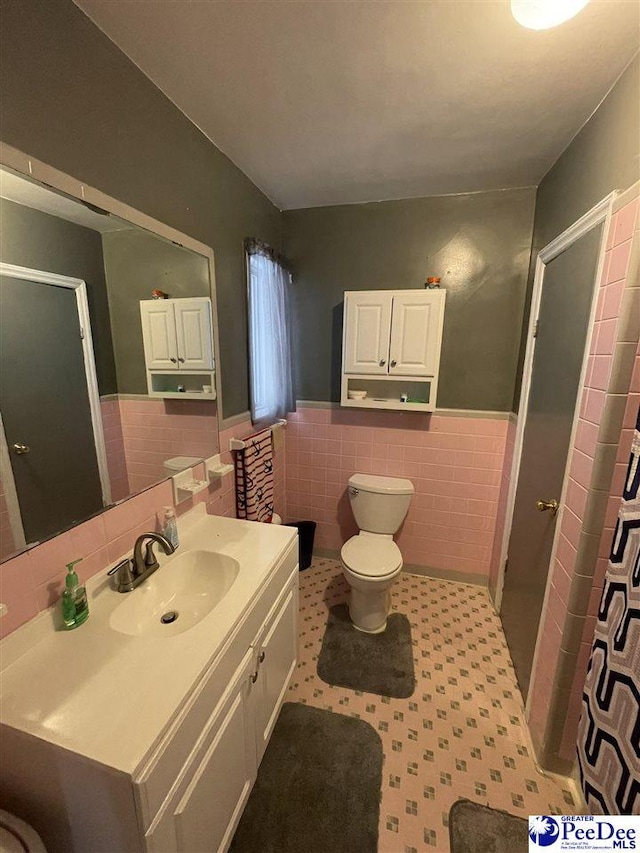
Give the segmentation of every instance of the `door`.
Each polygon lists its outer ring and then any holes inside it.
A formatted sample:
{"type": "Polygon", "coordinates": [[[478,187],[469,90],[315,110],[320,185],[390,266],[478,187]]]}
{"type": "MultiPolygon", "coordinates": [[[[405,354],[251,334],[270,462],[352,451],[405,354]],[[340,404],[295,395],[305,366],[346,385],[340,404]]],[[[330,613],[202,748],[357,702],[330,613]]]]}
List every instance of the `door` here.
{"type": "Polygon", "coordinates": [[[431,292],[418,291],[393,295],[389,373],[401,376],[434,376],[437,371],[442,331],[441,318],[444,302],[444,292],[431,292]]]}
{"type": "Polygon", "coordinates": [[[538,510],[535,502],[560,500],[567,460],[594,290],[593,286],[602,234],[600,224],[578,240],[545,267],[527,415],[508,552],[508,567],[505,575],[501,614],[507,641],[523,697],[527,696],[539,624],[545,593],[557,517],[552,509],[538,510]]]}
{"type": "Polygon", "coordinates": [[[104,508],[89,401],[76,297],[72,289],[2,276],[0,280],[0,405],[25,534],[27,542],[37,542],[104,508]]]}
{"type": "Polygon", "coordinates": [[[258,650],[258,676],[255,687],[256,731],[257,752],[258,762],[262,759],[278,715],[286,689],[296,664],[297,646],[297,603],[295,590],[290,588],[267,628],[258,650]]]}
{"type": "Polygon", "coordinates": [[[164,300],[148,300],[140,302],[146,368],[156,370],[176,370],[178,366],[178,360],[175,318],[173,304],[164,300]]]}
{"type": "Polygon", "coordinates": [[[345,373],[364,374],[388,374],[389,338],[390,334],[392,294],[383,292],[365,292],[363,293],[348,293],[345,298],[345,373]]]}
{"type": "Polygon", "coordinates": [[[178,361],[180,368],[195,370],[211,370],[213,366],[211,306],[208,299],[185,299],[174,301],[178,361]]]}

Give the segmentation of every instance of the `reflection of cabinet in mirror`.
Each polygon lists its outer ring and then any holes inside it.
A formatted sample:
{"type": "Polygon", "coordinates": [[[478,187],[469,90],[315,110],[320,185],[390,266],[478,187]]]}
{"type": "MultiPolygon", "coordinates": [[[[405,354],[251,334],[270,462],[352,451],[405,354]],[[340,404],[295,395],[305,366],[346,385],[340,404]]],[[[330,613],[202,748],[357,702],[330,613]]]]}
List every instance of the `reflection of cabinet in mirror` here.
{"type": "Polygon", "coordinates": [[[345,308],[341,405],[355,407],[431,411],[435,409],[446,294],[444,290],[400,290],[388,291],[345,292],[345,308]],[[349,392],[359,391],[358,399],[350,399],[349,392]]]}
{"type": "Polygon", "coordinates": [[[207,297],[140,301],[140,306],[148,389],[149,396],[187,398],[194,396],[206,399],[216,399],[213,346],[211,300],[207,297]]]}

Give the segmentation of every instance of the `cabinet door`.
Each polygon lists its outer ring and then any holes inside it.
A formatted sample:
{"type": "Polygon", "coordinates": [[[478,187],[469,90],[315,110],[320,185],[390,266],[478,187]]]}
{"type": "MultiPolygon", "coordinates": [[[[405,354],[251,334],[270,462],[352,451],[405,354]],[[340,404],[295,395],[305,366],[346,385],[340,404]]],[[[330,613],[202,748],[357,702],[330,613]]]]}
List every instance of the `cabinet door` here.
{"type": "Polygon", "coordinates": [[[249,649],[216,713],[212,724],[183,783],[179,786],[176,794],[146,835],[147,849],[153,851],[177,850],[181,853],[216,853],[227,849],[252,788],[257,768],[255,749],[254,720],[249,704],[254,658],[254,652],[249,649]]]}
{"type": "Polygon", "coordinates": [[[178,357],[174,311],[172,300],[151,300],[140,302],[145,360],[147,369],[154,370],[178,370],[178,357]]]}
{"type": "Polygon", "coordinates": [[[391,318],[392,294],[383,292],[346,293],[345,302],[344,373],[369,374],[387,374],[387,365],[389,354],[389,337],[391,318]]]}
{"type": "Polygon", "coordinates": [[[294,587],[290,587],[267,625],[257,649],[258,656],[257,679],[255,686],[256,745],[258,764],[263,756],[277,718],[290,679],[296,664],[297,652],[297,576],[294,587]]]}
{"type": "Polygon", "coordinates": [[[179,367],[183,369],[194,370],[211,370],[213,366],[212,335],[211,305],[208,298],[199,298],[187,299],[177,299],[174,304],[179,367]]]}
{"type": "Polygon", "coordinates": [[[389,372],[391,375],[406,376],[435,376],[438,368],[442,333],[442,319],[445,293],[436,291],[411,291],[393,295],[389,372]]]}

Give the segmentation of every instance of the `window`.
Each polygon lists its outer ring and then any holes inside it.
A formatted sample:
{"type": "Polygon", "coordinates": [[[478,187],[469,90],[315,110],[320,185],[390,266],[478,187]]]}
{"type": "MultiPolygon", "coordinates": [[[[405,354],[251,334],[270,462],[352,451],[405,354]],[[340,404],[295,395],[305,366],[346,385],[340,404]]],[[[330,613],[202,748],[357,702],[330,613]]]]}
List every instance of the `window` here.
{"type": "Polygon", "coordinates": [[[295,409],[291,365],[291,354],[288,303],[288,291],[291,281],[290,274],[267,246],[254,240],[247,241],[250,373],[251,399],[251,413],[253,422],[271,422],[295,409]]]}

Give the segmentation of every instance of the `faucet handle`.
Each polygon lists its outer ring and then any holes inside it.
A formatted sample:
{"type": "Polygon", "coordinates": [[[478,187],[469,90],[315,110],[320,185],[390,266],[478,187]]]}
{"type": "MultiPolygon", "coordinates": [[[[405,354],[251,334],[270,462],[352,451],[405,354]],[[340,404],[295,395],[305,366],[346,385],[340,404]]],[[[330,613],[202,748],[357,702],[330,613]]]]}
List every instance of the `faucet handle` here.
{"type": "Polygon", "coordinates": [[[157,568],[159,564],[158,563],[156,556],[153,550],[154,541],[152,540],[147,542],[145,546],[145,551],[144,564],[146,568],[157,568]]]}
{"type": "Polygon", "coordinates": [[[124,558],[107,572],[108,577],[117,573],[117,585],[119,591],[128,591],[133,589],[134,576],[132,570],[131,560],[128,558],[124,558]]]}

